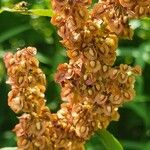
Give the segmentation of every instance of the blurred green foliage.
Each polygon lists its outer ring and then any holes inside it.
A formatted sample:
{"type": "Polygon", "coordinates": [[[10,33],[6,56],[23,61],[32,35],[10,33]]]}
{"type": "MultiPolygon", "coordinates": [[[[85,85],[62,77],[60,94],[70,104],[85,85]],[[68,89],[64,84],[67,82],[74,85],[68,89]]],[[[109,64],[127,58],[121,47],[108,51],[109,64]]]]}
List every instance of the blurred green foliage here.
{"type": "MultiPolygon", "coordinates": [[[[10,109],[7,104],[7,94],[11,87],[5,84],[6,78],[7,80],[6,71],[2,59],[4,54],[8,51],[15,52],[18,47],[22,48],[26,46],[35,46],[38,50],[38,57],[42,69],[46,75],[47,79],[47,89],[46,94],[47,104],[52,111],[52,112],[56,112],[59,108],[61,102],[60,99],[60,90],[58,85],[54,82],[53,77],[57,67],[59,63],[67,62],[66,54],[65,50],[59,42],[60,38],[58,36],[56,32],[56,28],[50,24],[50,18],[46,17],[28,16],[15,13],[5,12],[0,13],[0,147],[11,146],[16,146],[16,141],[14,133],[10,132],[18,121],[14,113],[10,109]]],[[[149,117],[150,109],[150,19],[146,18],[140,20],[132,20],[130,23],[135,32],[134,36],[132,41],[124,40],[120,41],[119,47],[117,51],[118,55],[116,65],[123,63],[133,65],[138,64],[142,67],[143,71],[143,75],[138,78],[135,86],[137,93],[135,100],[129,103],[124,105],[124,107],[119,110],[120,114],[120,120],[117,122],[112,122],[109,126],[108,130],[120,141],[123,146],[125,150],[150,150],[150,115],[149,117]]],[[[105,150],[103,143],[98,134],[96,134],[87,142],[86,147],[87,150],[105,150]]],[[[52,6],[49,5],[49,0],[26,0],[29,4],[29,9],[48,9],[52,6]]],[[[15,3],[19,2],[19,0],[0,0],[0,9],[6,7],[13,8],[15,3]]]]}

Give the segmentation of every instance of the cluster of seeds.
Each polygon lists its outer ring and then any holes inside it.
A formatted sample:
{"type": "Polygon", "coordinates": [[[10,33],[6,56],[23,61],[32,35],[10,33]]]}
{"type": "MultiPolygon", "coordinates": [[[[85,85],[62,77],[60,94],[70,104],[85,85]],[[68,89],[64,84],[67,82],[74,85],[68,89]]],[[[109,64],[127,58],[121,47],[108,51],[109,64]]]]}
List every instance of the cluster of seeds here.
{"type": "Polygon", "coordinates": [[[133,34],[133,33],[128,24],[128,20],[131,19],[139,18],[147,16],[150,16],[150,0],[102,0],[94,6],[93,11],[92,17],[97,18],[101,18],[106,24],[107,28],[110,32],[114,32],[117,35],[121,37],[131,39],[133,34]]]}
{"type": "Polygon", "coordinates": [[[21,50],[17,51],[15,55],[11,53],[7,53],[4,58],[4,60],[7,70],[9,77],[7,81],[7,83],[11,85],[11,90],[8,94],[8,104],[15,113],[23,114],[21,115],[23,116],[19,117],[19,124],[15,127],[14,131],[15,131],[18,138],[18,148],[22,150],[27,149],[38,149],[39,146],[42,150],[43,149],[50,145],[50,139],[48,127],[50,126],[50,118],[51,114],[49,109],[45,105],[46,100],[44,99],[45,95],[44,94],[45,90],[46,80],[45,76],[39,67],[39,63],[37,59],[35,57],[37,50],[32,47],[28,47],[21,50]]]}
{"type": "Polygon", "coordinates": [[[116,50],[119,38],[132,38],[132,32],[128,23],[128,19],[141,17],[149,15],[149,11],[150,5],[149,0],[103,0],[98,3],[90,10],[89,7],[91,3],[91,0],[52,0],[52,4],[55,14],[52,18],[51,22],[58,27],[58,33],[62,38],[61,42],[67,49],[67,56],[70,58],[69,63],[60,64],[55,75],[55,81],[61,85],[61,95],[63,102],[60,109],[57,113],[53,114],[45,105],[46,100],[44,99],[45,85],[46,85],[45,76],[39,67],[39,62],[35,57],[36,53],[36,49],[32,47],[28,47],[18,51],[15,55],[8,53],[4,58],[5,63],[9,77],[8,82],[12,88],[8,95],[8,103],[14,112],[23,114],[19,119],[19,123],[14,130],[16,133],[18,140],[18,148],[21,150],[31,149],[29,150],[43,150],[47,149],[52,150],[64,149],[69,150],[80,150],[84,149],[84,144],[91,136],[96,131],[107,127],[112,120],[116,121],[119,119],[118,108],[122,106],[125,102],[132,100],[135,95],[134,86],[135,80],[135,76],[141,74],[141,70],[139,66],[131,67],[125,64],[121,64],[120,66],[113,66],[116,59],[116,50]]]}

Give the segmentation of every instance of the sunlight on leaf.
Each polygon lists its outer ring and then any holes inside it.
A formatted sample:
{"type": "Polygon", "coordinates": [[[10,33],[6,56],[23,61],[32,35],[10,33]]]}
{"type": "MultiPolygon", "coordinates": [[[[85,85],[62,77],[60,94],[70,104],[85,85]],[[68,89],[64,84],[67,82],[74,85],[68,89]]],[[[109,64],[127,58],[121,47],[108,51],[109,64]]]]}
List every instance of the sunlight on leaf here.
{"type": "Polygon", "coordinates": [[[17,150],[17,147],[4,147],[6,148],[1,148],[0,150],[17,150]]]}
{"type": "Polygon", "coordinates": [[[29,13],[30,11],[32,15],[41,16],[46,16],[51,17],[53,14],[52,10],[48,9],[32,9],[34,10],[29,10],[29,13]]]}
{"type": "Polygon", "coordinates": [[[52,9],[37,9],[23,10],[17,10],[8,8],[4,8],[0,10],[0,13],[4,11],[9,12],[21,14],[26,15],[42,16],[45,16],[50,17],[54,14],[53,13],[52,9]]]}
{"type": "Polygon", "coordinates": [[[0,9],[0,13],[1,13],[5,10],[0,9]]]}

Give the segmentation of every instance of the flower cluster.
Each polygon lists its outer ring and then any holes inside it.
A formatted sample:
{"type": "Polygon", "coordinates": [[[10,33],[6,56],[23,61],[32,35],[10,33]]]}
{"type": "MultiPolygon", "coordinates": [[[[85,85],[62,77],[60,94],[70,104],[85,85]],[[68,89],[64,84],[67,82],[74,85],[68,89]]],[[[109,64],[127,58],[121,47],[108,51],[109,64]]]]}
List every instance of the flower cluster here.
{"type": "Polygon", "coordinates": [[[106,25],[108,30],[117,34],[117,35],[122,37],[131,39],[132,37],[132,29],[131,31],[129,24],[128,26],[128,21],[129,19],[145,17],[146,16],[150,16],[150,0],[102,0],[102,1],[95,5],[95,6],[93,9],[93,14],[92,14],[94,18],[99,18],[101,17],[103,21],[104,21],[106,25]]]}
{"type": "MultiPolygon", "coordinates": [[[[77,129],[76,130],[76,125],[74,125],[76,133],[80,138],[88,139],[94,131],[98,130],[96,129],[106,128],[111,121],[119,119],[118,108],[125,102],[132,100],[135,94],[134,88],[135,76],[141,74],[140,66],[131,67],[127,65],[122,65],[113,67],[116,57],[116,49],[118,46],[118,40],[122,37],[131,38],[131,30],[128,24],[129,13],[126,10],[127,6],[124,6],[120,1],[114,0],[102,1],[96,4],[93,9],[89,11],[88,7],[92,1],[82,0],[84,1],[77,0],[73,1],[62,0],[64,1],[57,0],[53,0],[52,4],[54,9],[56,13],[52,19],[52,23],[58,27],[58,33],[62,38],[61,42],[67,49],[67,54],[70,59],[68,65],[67,63],[59,65],[55,77],[55,81],[59,83],[61,87],[61,95],[62,99],[65,103],[72,104],[72,108],[82,106],[84,108],[83,106],[87,105],[88,109],[87,108],[88,112],[82,114],[86,114],[90,113],[89,117],[91,123],[87,122],[89,119],[84,120],[85,124],[79,126],[89,129],[82,134],[81,129],[79,133],[77,129]],[[123,22],[123,17],[125,17],[127,21],[123,22]],[[116,25],[116,20],[118,20],[118,28],[116,25]],[[114,14],[111,18],[109,13],[114,14]],[[119,24],[123,26],[120,29],[119,24]],[[128,17],[126,18],[127,13],[128,17]]],[[[137,3],[133,6],[141,4],[137,3]]],[[[84,118],[81,117],[83,121],[84,118]]],[[[137,17],[139,16],[135,14],[137,17]]],[[[131,11],[133,11],[128,8],[131,11]]]]}
{"type": "Polygon", "coordinates": [[[4,60],[9,78],[7,82],[9,84],[12,86],[12,90],[9,92],[8,97],[8,103],[12,110],[17,113],[22,112],[26,112],[26,113],[34,111],[39,112],[42,106],[45,105],[44,96],[46,80],[45,81],[45,76],[39,67],[39,63],[35,57],[36,53],[36,49],[31,47],[29,47],[19,51],[14,55],[11,53],[6,54],[4,58],[4,60]]]}
{"type": "Polygon", "coordinates": [[[57,113],[53,114],[45,105],[46,100],[44,99],[45,85],[46,85],[45,76],[39,67],[39,62],[35,57],[36,49],[32,47],[28,47],[18,51],[16,54],[8,53],[4,58],[5,63],[9,77],[8,82],[12,88],[8,95],[8,103],[14,112],[23,114],[19,119],[19,123],[14,130],[16,133],[18,140],[18,148],[22,150],[28,149],[33,150],[39,149],[42,150],[48,149],[53,150],[61,149],[74,150],[80,150],[84,149],[84,142],[90,138],[92,134],[99,129],[106,128],[112,120],[119,120],[118,108],[122,106],[126,102],[132,100],[135,95],[134,86],[135,80],[135,76],[141,74],[141,70],[139,66],[131,67],[125,64],[121,64],[120,66],[113,66],[116,59],[116,50],[119,38],[132,38],[132,32],[128,23],[128,19],[139,17],[148,16],[150,13],[149,9],[150,5],[149,0],[140,0],[136,1],[132,0],[103,0],[98,3],[90,10],[89,7],[91,3],[91,0],[53,0],[52,4],[55,14],[52,18],[51,22],[58,27],[58,33],[62,38],[61,43],[66,47],[68,57],[70,58],[69,63],[60,64],[55,75],[55,81],[61,85],[61,95],[63,102],[60,109],[57,113]]]}
{"type": "Polygon", "coordinates": [[[46,100],[44,99],[45,95],[44,96],[46,82],[45,77],[45,76],[39,67],[39,63],[37,59],[35,57],[36,53],[36,49],[32,47],[28,47],[18,51],[14,56],[12,53],[7,53],[4,58],[4,60],[7,70],[7,72],[9,76],[7,83],[11,85],[11,90],[8,95],[8,104],[14,112],[23,114],[20,118],[19,116],[20,123],[15,127],[14,131],[15,131],[18,138],[18,148],[21,149],[35,149],[34,147],[44,146],[50,145],[48,138],[51,138],[48,136],[49,132],[46,127],[50,126],[49,122],[50,118],[50,111],[45,105],[46,100]]]}

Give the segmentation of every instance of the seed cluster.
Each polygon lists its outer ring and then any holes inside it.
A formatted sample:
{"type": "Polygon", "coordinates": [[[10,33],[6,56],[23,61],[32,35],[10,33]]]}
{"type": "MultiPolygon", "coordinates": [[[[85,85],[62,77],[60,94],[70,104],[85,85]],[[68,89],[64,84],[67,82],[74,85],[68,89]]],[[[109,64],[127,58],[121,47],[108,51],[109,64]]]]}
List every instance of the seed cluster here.
{"type": "Polygon", "coordinates": [[[58,27],[58,33],[62,38],[61,43],[67,48],[67,56],[70,58],[69,63],[60,64],[55,75],[55,81],[61,85],[61,97],[64,102],[62,104],[60,109],[57,113],[53,114],[45,105],[46,100],[44,99],[45,85],[46,85],[45,76],[39,67],[39,62],[35,57],[36,49],[32,47],[28,47],[18,51],[15,55],[8,53],[4,58],[5,63],[9,77],[8,82],[12,88],[8,95],[8,103],[14,112],[23,114],[19,119],[19,123],[14,130],[16,133],[18,140],[18,149],[23,150],[29,149],[32,150],[43,150],[47,149],[52,150],[64,149],[69,150],[83,150],[85,141],[89,139],[98,129],[106,128],[112,120],[116,121],[119,119],[118,108],[122,106],[125,102],[132,100],[135,95],[134,85],[136,76],[141,74],[141,70],[139,66],[132,67],[122,63],[120,66],[113,66],[116,59],[116,50],[119,38],[132,38],[132,32],[128,23],[128,19],[141,17],[149,15],[149,11],[150,5],[149,0],[140,0],[136,1],[132,0],[103,0],[96,4],[93,9],[89,9],[92,0],[53,0],[52,4],[55,14],[52,18],[51,22],[58,27]]]}
{"type": "Polygon", "coordinates": [[[7,53],[4,58],[4,60],[7,70],[7,72],[9,76],[7,83],[11,85],[11,90],[8,94],[8,104],[15,113],[19,113],[23,115],[19,118],[19,124],[15,127],[14,131],[15,131],[18,138],[18,148],[21,149],[30,149],[30,150],[39,148],[40,146],[42,150],[43,149],[47,146],[51,145],[50,143],[50,139],[48,127],[50,126],[50,116],[51,114],[49,110],[45,105],[46,100],[44,99],[45,95],[44,96],[46,81],[45,76],[39,67],[39,63],[37,59],[35,57],[36,53],[36,49],[32,47],[28,47],[18,51],[14,56],[12,53],[7,53]]]}
{"type": "Polygon", "coordinates": [[[135,19],[147,16],[150,16],[150,0],[103,0],[94,6],[93,11],[92,17],[96,18],[100,18],[101,17],[104,22],[105,22],[107,27],[106,28],[111,32],[117,33],[115,34],[124,38],[128,38],[131,39],[133,34],[132,30],[131,30],[129,25],[128,22],[129,19],[135,19]]]}

